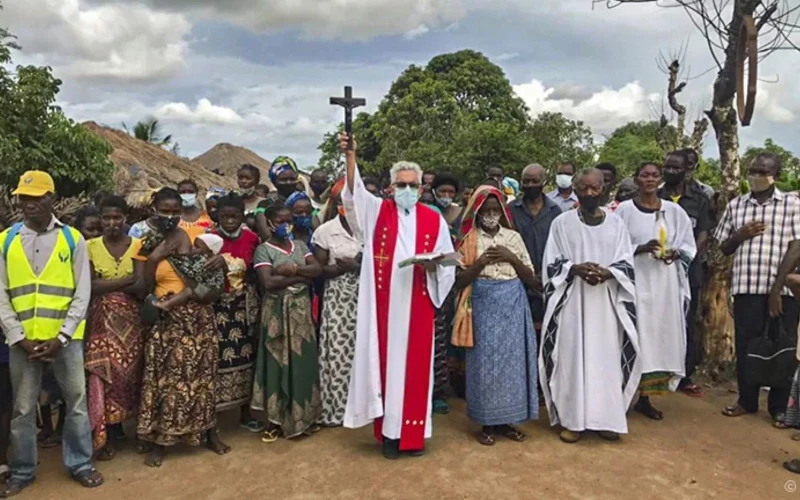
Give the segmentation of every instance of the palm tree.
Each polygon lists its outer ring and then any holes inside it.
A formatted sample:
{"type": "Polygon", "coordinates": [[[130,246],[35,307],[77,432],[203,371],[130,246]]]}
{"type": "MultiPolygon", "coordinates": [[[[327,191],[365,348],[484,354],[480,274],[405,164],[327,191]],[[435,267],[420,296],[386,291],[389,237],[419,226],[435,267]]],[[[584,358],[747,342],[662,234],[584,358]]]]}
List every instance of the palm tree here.
{"type": "Polygon", "coordinates": [[[142,121],[137,122],[133,128],[132,134],[125,123],[122,124],[125,131],[138,139],[163,147],[168,148],[172,143],[172,137],[171,133],[161,138],[162,130],[159,122],[155,117],[150,117],[142,121]]]}

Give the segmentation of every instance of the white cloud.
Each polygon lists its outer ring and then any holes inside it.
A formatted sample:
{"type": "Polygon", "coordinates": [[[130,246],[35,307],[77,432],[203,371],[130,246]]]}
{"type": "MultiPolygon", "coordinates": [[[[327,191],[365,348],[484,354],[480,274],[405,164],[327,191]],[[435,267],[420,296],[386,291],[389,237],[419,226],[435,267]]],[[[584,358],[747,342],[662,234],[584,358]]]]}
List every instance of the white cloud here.
{"type": "Polygon", "coordinates": [[[174,121],[188,123],[202,123],[209,124],[228,125],[242,123],[244,120],[237,112],[230,108],[214,105],[207,99],[204,98],[199,100],[194,110],[193,110],[183,102],[163,104],[155,113],[155,117],[167,121],[174,121]]]}
{"type": "Polygon", "coordinates": [[[192,27],[183,15],[156,12],[142,5],[127,5],[115,4],[88,6],[79,0],[17,0],[5,3],[3,12],[4,24],[9,23],[19,37],[25,56],[46,56],[48,63],[56,68],[60,74],[68,76],[131,80],[152,80],[172,76],[183,67],[187,46],[185,38],[192,27]]]}
{"type": "Polygon", "coordinates": [[[654,106],[660,106],[661,99],[658,93],[648,93],[638,81],[631,82],[618,89],[606,88],[593,93],[583,100],[578,100],[571,98],[552,98],[557,91],[554,87],[547,87],[537,79],[532,82],[514,86],[514,90],[526,103],[531,111],[531,115],[535,116],[543,112],[554,112],[561,113],[571,119],[580,120],[591,126],[595,134],[608,134],[618,127],[632,121],[646,120],[654,118],[653,113],[654,106]]]}
{"type": "Polygon", "coordinates": [[[773,77],[765,77],[757,82],[756,108],[754,115],[754,120],[760,118],[773,122],[780,123],[789,123],[795,120],[795,112],[791,109],[787,108],[784,104],[795,105],[794,100],[785,98],[784,85],[779,80],[775,83],[766,83],[776,79],[773,77]]]}
{"type": "MultiPolygon", "coordinates": [[[[440,26],[447,26],[458,21],[463,17],[471,0],[293,0],[233,0],[224,2],[217,0],[143,0],[154,8],[179,12],[190,12],[207,19],[224,19],[257,31],[272,32],[297,29],[310,38],[362,40],[381,35],[401,35],[424,26],[428,29],[440,26]]],[[[138,2],[142,0],[125,0],[129,2],[138,2]]]]}
{"type": "Polygon", "coordinates": [[[407,39],[411,40],[423,35],[429,32],[430,30],[426,25],[422,24],[417,27],[405,33],[404,36],[407,39]]]}

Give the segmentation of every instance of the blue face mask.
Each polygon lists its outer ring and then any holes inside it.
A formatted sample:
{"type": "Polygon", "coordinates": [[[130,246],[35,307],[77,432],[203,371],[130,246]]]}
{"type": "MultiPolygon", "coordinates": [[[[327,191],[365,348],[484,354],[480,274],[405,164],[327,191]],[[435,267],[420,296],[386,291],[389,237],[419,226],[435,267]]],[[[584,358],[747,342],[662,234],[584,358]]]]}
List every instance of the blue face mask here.
{"type": "Polygon", "coordinates": [[[419,194],[418,190],[407,187],[400,189],[395,189],[394,196],[394,200],[401,209],[409,210],[415,206],[419,198],[419,194]]]}
{"type": "Polygon", "coordinates": [[[312,217],[309,215],[305,216],[293,216],[293,225],[298,228],[303,229],[310,229],[312,226],[312,217]]]}
{"type": "Polygon", "coordinates": [[[280,239],[284,239],[291,238],[293,229],[293,225],[288,223],[284,223],[277,226],[273,226],[273,233],[276,237],[280,239]]]}

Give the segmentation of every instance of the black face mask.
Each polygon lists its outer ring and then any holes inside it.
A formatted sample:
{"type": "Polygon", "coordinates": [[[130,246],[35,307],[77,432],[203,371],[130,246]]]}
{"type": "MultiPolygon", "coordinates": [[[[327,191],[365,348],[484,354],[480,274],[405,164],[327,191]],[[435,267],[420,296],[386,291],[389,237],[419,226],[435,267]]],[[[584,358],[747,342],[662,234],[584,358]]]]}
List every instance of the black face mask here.
{"type": "Polygon", "coordinates": [[[326,183],[311,183],[310,187],[314,193],[317,197],[321,196],[327,189],[327,187],[328,187],[326,183]]]}
{"type": "Polygon", "coordinates": [[[287,184],[278,183],[275,188],[282,197],[287,198],[296,191],[296,184],[292,183],[285,183],[287,184]]]}
{"type": "Polygon", "coordinates": [[[162,216],[158,215],[156,219],[158,228],[164,233],[170,232],[176,229],[180,221],[180,216],[162,216]]]}
{"type": "Polygon", "coordinates": [[[527,200],[534,200],[538,198],[542,194],[543,186],[532,186],[528,187],[523,187],[524,198],[527,200]]]}
{"type": "Polygon", "coordinates": [[[594,212],[600,205],[600,196],[582,197],[579,196],[578,198],[580,205],[584,209],[589,212],[594,212]]]}
{"type": "Polygon", "coordinates": [[[686,177],[685,173],[674,172],[670,171],[664,171],[663,173],[664,177],[664,181],[666,185],[675,186],[679,184],[684,181],[686,177]]]}

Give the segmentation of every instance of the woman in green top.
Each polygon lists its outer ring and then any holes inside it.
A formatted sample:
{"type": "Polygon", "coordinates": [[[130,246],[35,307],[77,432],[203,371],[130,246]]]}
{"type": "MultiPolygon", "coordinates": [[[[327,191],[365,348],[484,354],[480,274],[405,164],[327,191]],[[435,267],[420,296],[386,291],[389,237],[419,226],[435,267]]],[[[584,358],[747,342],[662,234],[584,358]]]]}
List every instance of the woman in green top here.
{"type": "Polygon", "coordinates": [[[277,204],[269,207],[265,214],[272,235],[255,252],[254,265],[264,292],[255,378],[251,408],[265,412],[269,424],[262,441],[274,442],[281,433],[286,439],[315,432],[320,428],[315,424],[321,412],[321,402],[319,389],[318,348],[314,324],[312,319],[309,287],[312,280],[321,275],[322,269],[304,242],[292,240],[292,213],[285,205],[277,204]]]}

